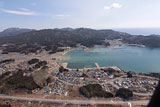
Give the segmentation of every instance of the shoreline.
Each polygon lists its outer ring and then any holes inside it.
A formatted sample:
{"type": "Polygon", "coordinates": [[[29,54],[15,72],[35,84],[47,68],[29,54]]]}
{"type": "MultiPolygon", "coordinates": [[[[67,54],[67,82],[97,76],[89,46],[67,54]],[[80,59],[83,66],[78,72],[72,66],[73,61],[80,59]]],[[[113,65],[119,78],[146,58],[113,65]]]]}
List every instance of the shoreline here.
{"type": "MultiPolygon", "coordinates": [[[[82,67],[78,68],[74,67],[76,68],[72,67],[74,68],[70,67],[72,68],[66,67],[70,64],[68,62],[62,62],[62,64],[65,63],[65,66],[64,67],[71,70],[73,69],[73,70],[77,69],[81,70],[86,69],[94,69],[108,67],[113,67],[117,65],[109,66],[99,66],[100,65],[96,62],[93,63],[96,65],[92,67],[82,67]],[[98,67],[96,64],[95,63],[97,63],[98,65],[98,67]],[[67,63],[67,66],[66,64],[67,63]]],[[[96,46],[89,48],[85,47],[81,48],[83,47],[78,47],[67,51],[66,53],[65,51],[65,54],[73,50],[80,49],[82,49],[87,52],[90,52],[90,50],[98,48],[109,48],[114,49],[114,46],[118,46],[119,45],[114,45],[107,47],[106,47],[102,45],[98,45],[100,46],[96,46]]],[[[155,72],[149,71],[151,72],[146,71],[148,72],[142,71],[128,70],[124,70],[127,72],[131,71],[137,73],[144,73],[148,74],[153,73],[158,73],[160,72],[155,72]]],[[[135,46],[144,48],[148,48],[144,46],[143,45],[133,44],[132,44],[124,44],[121,46],[135,46]]]]}
{"type": "MultiPolygon", "coordinates": [[[[107,67],[95,67],[83,68],[79,68],[78,70],[82,71],[85,70],[92,70],[103,69],[107,69],[111,68],[115,70],[122,71],[124,70],[121,70],[121,68],[117,66],[107,66],[109,67],[105,66],[107,67]]],[[[78,69],[76,68],[70,68],[66,67],[66,69],[71,70],[76,70],[78,69]]]]}
{"type": "MultiPolygon", "coordinates": [[[[68,63],[62,63],[58,64],[58,60],[62,59],[62,57],[70,51],[74,50],[75,49],[81,49],[79,48],[68,48],[68,50],[66,50],[63,52],[58,52],[54,54],[48,54],[48,53],[44,51],[42,53],[35,55],[37,54],[31,54],[31,56],[27,55],[15,54],[12,55],[14,56],[8,56],[11,58],[18,57],[21,62],[28,61],[29,59],[36,58],[43,60],[46,60],[48,62],[48,66],[50,67],[48,71],[46,72],[50,72],[50,75],[54,78],[56,77],[57,80],[61,80],[58,82],[60,83],[59,86],[61,86],[63,88],[63,84],[62,86],[61,82],[67,85],[67,83],[71,83],[69,82],[71,80],[63,78],[59,79],[58,75],[53,75],[55,76],[51,75],[58,70],[60,69],[58,68],[62,65],[69,70],[71,70],[71,76],[74,72],[77,73],[87,72],[87,70],[93,71],[94,72],[98,72],[96,71],[100,72],[96,75],[103,75],[101,71],[104,70],[111,68],[115,70],[116,70],[116,72],[117,73],[118,73],[118,76],[121,74],[125,74],[120,77],[122,80],[123,78],[124,77],[128,75],[126,75],[127,73],[123,71],[120,67],[116,66],[112,66],[102,67],[101,68],[97,62],[95,62],[96,67],[94,67],[78,69],[78,71],[79,71],[81,72],[77,72],[77,69],[73,69],[67,68],[68,63]],[[53,58],[57,58],[55,59],[53,61],[53,58]],[[121,71],[119,72],[118,72],[117,71],[121,71]],[[57,66],[56,64],[57,62],[57,66]],[[20,55],[22,56],[19,56],[20,55]],[[23,58],[25,59],[22,59],[23,58]]],[[[115,81],[120,78],[111,76],[109,77],[107,77],[107,79],[102,78],[102,80],[104,80],[102,84],[100,81],[96,80],[95,81],[100,84],[103,85],[103,83],[107,84],[108,83],[104,81],[108,81],[109,78],[111,81],[112,82],[108,82],[112,84],[110,85],[114,87],[116,85],[113,85],[113,81],[115,81]],[[112,79],[114,80],[111,80],[112,79]]],[[[76,82],[76,79],[80,80],[83,85],[83,81],[81,81],[81,78],[72,76],[72,78],[75,78],[74,82],[76,83],[72,83],[74,86],[78,86],[76,82]]],[[[64,97],[65,99],[71,98],[75,96],[69,95],[71,96],[64,97]]],[[[55,96],[52,98],[64,98],[62,97],[64,96],[55,96]]],[[[48,94],[48,98],[51,96],[49,95],[53,96],[50,94],[48,94]]],[[[142,75],[138,74],[138,78],[142,75]]],[[[81,97],[77,97],[77,99],[81,99],[81,97]]],[[[65,89],[61,89],[65,92],[66,89],[65,89]]],[[[134,77],[134,73],[137,74],[134,72],[133,71],[133,75],[134,77]]],[[[41,95],[44,97],[41,93],[38,94],[41,95]]],[[[35,95],[34,93],[33,96],[35,95]]],[[[108,87],[107,85],[106,87],[108,87]]],[[[59,90],[61,90],[60,88],[59,90]]]]}
{"type": "MultiPolygon", "coordinates": [[[[64,68],[71,69],[78,69],[76,68],[69,68],[67,67],[69,63],[62,61],[66,59],[65,58],[64,56],[69,52],[73,50],[80,49],[82,49],[87,52],[90,52],[90,50],[98,48],[110,48],[115,49],[112,47],[117,46],[118,46],[118,44],[114,45],[112,43],[112,45],[107,47],[103,45],[95,45],[95,46],[90,48],[82,46],[81,45],[76,47],[77,48],[67,47],[66,48],[63,52],[57,52],[54,54],[49,54],[45,51],[41,53],[37,54],[28,54],[32,57],[28,57],[28,55],[21,54],[17,53],[11,53],[3,55],[3,53],[1,58],[0,56],[0,60],[12,58],[14,58],[18,60],[25,61],[30,59],[31,58],[38,58],[44,60],[46,60],[50,62],[50,64],[53,64],[54,62],[58,64],[55,65],[58,67],[63,66],[64,68]],[[55,59],[54,61],[50,61],[53,60],[54,57],[55,59]]],[[[80,69],[90,69],[105,68],[101,66],[96,62],[93,63],[95,64],[96,67],[82,68],[77,68],[80,69]],[[97,65],[98,64],[98,65],[97,67],[97,65]]],[[[121,46],[125,45],[123,46],[134,46],[143,47],[142,45],[134,44],[124,44],[121,46]]],[[[153,73],[151,72],[136,72],[139,73],[153,73]]],[[[105,67],[109,67],[109,66],[105,66],[105,67]]],[[[115,67],[113,66],[111,66],[111,67],[115,67]]]]}

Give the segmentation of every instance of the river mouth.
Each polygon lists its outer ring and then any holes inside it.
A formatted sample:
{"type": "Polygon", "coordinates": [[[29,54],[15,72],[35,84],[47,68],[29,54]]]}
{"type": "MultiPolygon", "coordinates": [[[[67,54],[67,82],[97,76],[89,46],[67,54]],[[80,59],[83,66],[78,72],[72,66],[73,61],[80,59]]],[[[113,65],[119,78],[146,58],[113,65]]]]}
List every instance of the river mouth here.
{"type": "Polygon", "coordinates": [[[84,51],[83,49],[79,49],[73,50],[64,55],[64,57],[70,57],[62,62],[68,63],[67,68],[76,69],[89,68],[93,67],[97,67],[95,63],[97,63],[100,67],[117,66],[126,71],[141,72],[160,72],[160,49],[158,48],[154,49],[139,47],[133,46],[129,46],[124,45],[120,46],[115,46],[111,48],[96,48],[92,49],[88,52],[89,51],[84,51]]]}

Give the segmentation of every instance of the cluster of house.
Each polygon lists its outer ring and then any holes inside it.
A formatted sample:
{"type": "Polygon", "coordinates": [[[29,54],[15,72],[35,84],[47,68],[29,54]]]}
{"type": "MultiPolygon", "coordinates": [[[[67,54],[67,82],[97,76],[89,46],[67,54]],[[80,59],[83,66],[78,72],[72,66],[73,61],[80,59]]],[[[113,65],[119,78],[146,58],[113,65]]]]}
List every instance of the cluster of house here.
{"type": "MultiPolygon", "coordinates": [[[[82,86],[89,84],[98,83],[104,83],[108,80],[105,79],[109,79],[114,78],[114,75],[111,75],[101,70],[81,70],[83,71],[72,70],[72,71],[60,73],[59,71],[53,72],[52,75],[56,77],[56,79],[54,83],[50,84],[49,85],[45,87],[45,91],[42,93],[47,94],[47,93],[49,94],[64,95],[66,96],[68,92],[67,93],[68,86],[74,87],[77,86],[79,87],[82,86]]],[[[111,87],[106,85],[105,87],[111,87]]]]}
{"type": "Polygon", "coordinates": [[[18,71],[17,70],[18,67],[16,65],[12,64],[0,64],[0,75],[6,72],[18,71]]]}
{"type": "MultiPolygon", "coordinates": [[[[2,74],[6,72],[11,72],[18,71],[20,69],[25,71],[31,71],[33,70],[29,68],[32,68],[32,66],[27,64],[27,62],[15,62],[13,63],[6,63],[0,64],[0,74],[2,74]]],[[[29,72],[29,73],[30,73],[31,72],[29,72]]]]}
{"type": "Polygon", "coordinates": [[[43,94],[48,94],[61,95],[67,96],[68,94],[67,90],[68,86],[68,85],[58,80],[57,79],[54,83],[50,84],[47,86],[46,85],[44,92],[43,90],[43,94]]]}
{"type": "Polygon", "coordinates": [[[136,77],[132,78],[125,78],[118,80],[114,81],[114,84],[120,88],[127,88],[133,91],[133,92],[140,93],[153,93],[153,90],[154,92],[156,86],[158,83],[159,82],[155,79],[147,78],[136,77]]]}
{"type": "Polygon", "coordinates": [[[115,93],[117,90],[115,87],[108,83],[106,84],[101,84],[102,88],[105,89],[106,93],[107,92],[115,93]]]}
{"type": "Polygon", "coordinates": [[[103,80],[107,78],[111,78],[110,79],[114,78],[114,75],[110,74],[111,73],[106,72],[103,70],[96,69],[91,71],[89,70],[88,70],[85,72],[86,74],[87,75],[89,76],[87,77],[96,78],[99,80],[103,80]]]}

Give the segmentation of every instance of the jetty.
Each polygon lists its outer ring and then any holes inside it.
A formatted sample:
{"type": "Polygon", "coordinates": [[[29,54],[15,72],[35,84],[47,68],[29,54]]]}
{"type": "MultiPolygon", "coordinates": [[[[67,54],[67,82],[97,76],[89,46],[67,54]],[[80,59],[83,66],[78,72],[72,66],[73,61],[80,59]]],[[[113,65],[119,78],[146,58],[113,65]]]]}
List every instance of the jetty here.
{"type": "Polygon", "coordinates": [[[65,68],[67,68],[68,63],[62,63],[62,66],[65,68]]]}
{"type": "Polygon", "coordinates": [[[99,68],[101,67],[99,65],[96,61],[95,63],[96,67],[99,68]]]}

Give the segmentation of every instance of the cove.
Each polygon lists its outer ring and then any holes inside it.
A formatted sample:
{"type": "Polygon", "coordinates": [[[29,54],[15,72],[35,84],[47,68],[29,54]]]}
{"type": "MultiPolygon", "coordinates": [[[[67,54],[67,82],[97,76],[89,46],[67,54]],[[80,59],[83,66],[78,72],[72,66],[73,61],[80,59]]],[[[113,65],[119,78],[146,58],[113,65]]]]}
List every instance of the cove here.
{"type": "Polygon", "coordinates": [[[96,67],[95,64],[95,62],[99,64],[99,66],[103,67],[112,66],[117,66],[121,68],[121,69],[125,71],[142,72],[160,72],[160,49],[158,48],[153,49],[149,48],[138,47],[134,46],[129,46],[126,45],[122,46],[115,46],[112,48],[98,48],[90,49],[89,52],[82,49],[78,49],[70,51],[62,57],[66,57],[70,58],[65,60],[62,62],[68,63],[67,67],[70,68],[76,68],[80,69],[81,68],[85,68],[96,67]]]}

